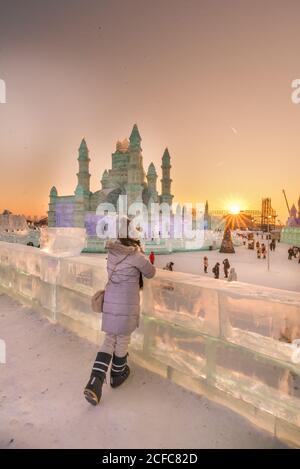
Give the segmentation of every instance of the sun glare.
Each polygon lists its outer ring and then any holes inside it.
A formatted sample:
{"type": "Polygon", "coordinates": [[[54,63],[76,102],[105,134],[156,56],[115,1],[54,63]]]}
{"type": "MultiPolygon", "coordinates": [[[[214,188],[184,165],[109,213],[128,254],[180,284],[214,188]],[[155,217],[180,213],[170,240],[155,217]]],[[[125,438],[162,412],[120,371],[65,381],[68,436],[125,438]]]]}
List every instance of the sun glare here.
{"type": "Polygon", "coordinates": [[[238,215],[239,214],[241,210],[239,206],[237,205],[234,205],[230,206],[229,210],[230,214],[234,215],[238,215]]]}

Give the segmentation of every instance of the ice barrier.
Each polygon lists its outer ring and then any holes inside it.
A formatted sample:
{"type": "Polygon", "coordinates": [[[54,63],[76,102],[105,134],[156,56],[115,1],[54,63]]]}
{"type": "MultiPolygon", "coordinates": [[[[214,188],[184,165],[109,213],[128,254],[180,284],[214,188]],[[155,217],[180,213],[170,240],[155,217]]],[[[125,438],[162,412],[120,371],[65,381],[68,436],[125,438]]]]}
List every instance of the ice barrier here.
{"type": "Polygon", "coordinates": [[[294,246],[300,247],[300,226],[296,227],[285,227],[282,229],[281,236],[281,242],[294,246]]]}
{"type": "MultiPolygon", "coordinates": [[[[300,338],[300,294],[286,291],[240,283],[232,283],[181,273],[158,271],[157,277],[149,281],[145,281],[142,296],[142,315],[140,327],[133,336],[130,356],[143,366],[189,389],[207,396],[232,408],[260,426],[274,433],[278,437],[300,446],[300,354],[295,341],[300,338]]],[[[19,297],[46,314],[49,319],[60,323],[78,334],[98,343],[101,339],[99,317],[90,310],[90,300],[93,293],[104,286],[106,281],[106,266],[105,255],[62,258],[52,256],[36,248],[0,242],[0,285],[9,293],[19,297]]]]}

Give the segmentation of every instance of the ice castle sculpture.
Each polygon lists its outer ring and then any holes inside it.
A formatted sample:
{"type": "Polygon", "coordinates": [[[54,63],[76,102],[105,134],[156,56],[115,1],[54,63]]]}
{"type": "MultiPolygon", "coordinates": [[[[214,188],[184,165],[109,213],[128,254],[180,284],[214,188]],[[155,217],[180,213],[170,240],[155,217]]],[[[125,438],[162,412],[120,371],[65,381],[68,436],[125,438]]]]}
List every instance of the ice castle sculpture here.
{"type": "Polygon", "coordinates": [[[3,210],[5,211],[1,214],[0,215],[0,232],[10,233],[19,232],[26,232],[28,231],[28,227],[27,222],[25,216],[21,215],[16,215],[7,210],[3,210]]]}
{"type": "MultiPolygon", "coordinates": [[[[101,188],[95,192],[90,191],[90,177],[89,166],[90,162],[89,151],[85,139],[80,143],[78,158],[79,170],[77,174],[77,186],[73,195],[59,196],[57,189],[53,186],[50,192],[50,197],[48,215],[48,226],[50,230],[61,228],[85,228],[87,235],[87,244],[84,250],[90,252],[104,252],[105,241],[98,236],[99,225],[105,229],[105,215],[101,214],[97,210],[100,204],[108,204],[117,211],[119,196],[127,196],[127,207],[136,202],[141,202],[148,208],[154,203],[164,204],[165,207],[172,207],[173,197],[171,190],[172,181],[171,176],[171,157],[167,147],[163,153],[161,167],[162,172],[161,185],[161,192],[158,191],[157,183],[158,175],[153,162],[151,162],[146,173],[144,169],[141,143],[142,139],[135,123],[129,138],[122,141],[117,141],[115,151],[112,155],[112,161],[111,168],[104,171],[101,180],[101,188]]],[[[186,243],[184,239],[174,239],[174,214],[171,209],[168,224],[169,239],[157,239],[156,232],[159,234],[158,238],[162,238],[161,234],[165,225],[161,218],[154,229],[150,228],[148,233],[144,231],[145,247],[146,251],[154,250],[155,252],[168,253],[175,250],[182,251],[187,249],[210,248],[215,242],[214,235],[210,235],[211,225],[211,219],[208,208],[208,201],[205,206],[203,227],[206,232],[205,245],[198,240],[186,243]]],[[[147,211],[151,216],[151,210],[147,211]]]]}
{"type": "Polygon", "coordinates": [[[12,213],[8,210],[3,210],[5,211],[0,215],[0,241],[4,241],[12,243],[28,244],[32,246],[39,246],[39,231],[28,226],[27,221],[24,215],[17,215],[12,213]]]}
{"type": "Polygon", "coordinates": [[[116,149],[112,156],[112,168],[104,171],[101,180],[101,189],[95,192],[91,192],[89,167],[90,161],[88,148],[84,138],[81,143],[78,156],[79,170],[77,174],[78,183],[73,195],[59,196],[56,187],[52,187],[50,194],[50,199],[48,215],[48,227],[86,227],[89,235],[95,234],[95,213],[100,203],[111,203],[116,209],[119,195],[127,195],[128,206],[134,202],[142,202],[147,206],[152,202],[172,204],[173,196],[171,192],[171,181],[170,173],[171,167],[169,150],[165,149],[162,159],[162,166],[161,193],[159,194],[157,188],[157,174],[155,166],[151,163],[146,174],[144,169],[140,134],[136,123],[132,130],[129,140],[117,141],[116,149]]]}

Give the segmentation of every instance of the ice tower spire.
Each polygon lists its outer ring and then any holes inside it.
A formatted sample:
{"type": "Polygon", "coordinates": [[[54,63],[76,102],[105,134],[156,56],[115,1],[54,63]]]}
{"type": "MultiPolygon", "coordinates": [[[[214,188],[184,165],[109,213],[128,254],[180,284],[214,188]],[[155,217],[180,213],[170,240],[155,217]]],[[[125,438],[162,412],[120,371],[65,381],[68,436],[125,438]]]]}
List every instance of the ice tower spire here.
{"type": "Polygon", "coordinates": [[[171,186],[172,180],[170,177],[170,171],[171,167],[170,160],[170,156],[168,148],[166,148],[163,155],[161,169],[162,167],[162,177],[161,181],[162,187],[162,192],[160,197],[161,201],[161,202],[165,202],[171,205],[173,199],[173,195],[171,195],[171,186]]]}
{"type": "Polygon", "coordinates": [[[134,124],[131,134],[129,139],[131,148],[139,150],[141,150],[141,142],[142,138],[141,137],[138,129],[137,124],[134,124]]]}
{"type": "Polygon", "coordinates": [[[85,139],[83,138],[80,145],[78,152],[79,173],[78,171],[77,175],[78,181],[78,186],[82,187],[83,191],[89,194],[90,192],[90,181],[89,164],[90,160],[89,156],[89,152],[85,139]]]}
{"type": "Polygon", "coordinates": [[[158,198],[157,187],[157,173],[154,165],[152,161],[148,168],[147,175],[148,188],[152,198],[156,202],[158,198]]]}

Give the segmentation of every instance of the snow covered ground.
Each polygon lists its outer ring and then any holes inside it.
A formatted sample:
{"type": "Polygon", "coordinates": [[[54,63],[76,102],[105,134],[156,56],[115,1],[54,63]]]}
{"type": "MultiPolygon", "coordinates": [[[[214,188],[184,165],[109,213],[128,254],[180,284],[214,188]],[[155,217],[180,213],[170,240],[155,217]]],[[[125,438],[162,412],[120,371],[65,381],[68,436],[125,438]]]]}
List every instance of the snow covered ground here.
{"type": "MultiPolygon", "coordinates": [[[[270,251],[270,270],[267,269],[267,259],[257,259],[256,250],[251,250],[244,246],[235,246],[235,254],[221,254],[218,250],[212,251],[207,251],[183,252],[167,254],[160,254],[155,256],[155,266],[162,269],[170,260],[174,262],[174,271],[179,272],[184,272],[213,278],[212,269],[216,262],[220,262],[220,279],[215,281],[224,282],[223,260],[228,257],[231,267],[234,267],[237,273],[239,282],[251,283],[255,285],[259,285],[286,290],[300,292],[300,265],[297,259],[288,260],[288,252],[289,245],[280,243],[276,243],[276,252],[270,251]],[[208,257],[209,266],[207,275],[204,275],[203,268],[203,259],[204,255],[208,257]]],[[[101,256],[106,257],[106,254],[81,254],[81,256],[89,257],[96,261],[97,257],[101,256]]],[[[258,240],[267,244],[266,238],[262,241],[260,235],[255,241],[258,240]]]]}
{"type": "MultiPolygon", "coordinates": [[[[174,270],[176,271],[197,274],[203,274],[203,258],[206,254],[209,260],[208,277],[214,277],[212,269],[216,262],[220,262],[220,279],[215,282],[223,281],[224,275],[222,262],[227,257],[232,267],[235,267],[239,281],[259,285],[300,292],[300,266],[298,259],[288,260],[288,256],[287,251],[289,246],[285,244],[277,243],[275,252],[270,251],[270,271],[267,270],[267,260],[261,259],[257,259],[256,251],[250,250],[243,246],[235,247],[236,254],[222,254],[217,251],[197,252],[178,253],[167,255],[157,255],[155,263],[157,267],[164,267],[169,260],[174,262],[174,270]]],[[[262,240],[266,244],[267,240],[262,240]]]]}
{"type": "MultiPolygon", "coordinates": [[[[238,281],[252,284],[293,291],[300,292],[300,266],[298,259],[288,260],[288,250],[289,246],[287,244],[277,243],[275,252],[270,251],[270,271],[267,270],[267,259],[257,259],[256,251],[250,250],[244,246],[235,247],[235,254],[221,254],[218,250],[212,251],[202,251],[174,253],[167,255],[156,255],[155,264],[158,268],[163,268],[169,260],[174,262],[174,271],[195,274],[213,278],[212,269],[216,262],[220,262],[220,279],[215,282],[225,282],[222,262],[227,257],[232,267],[235,267],[238,277],[238,281]],[[207,256],[209,261],[208,274],[203,273],[203,256],[207,256]]],[[[104,254],[81,254],[81,256],[91,257],[95,259],[100,256],[107,256],[104,254]]],[[[262,240],[259,235],[259,241],[264,242],[267,246],[267,240],[262,240]]]]}
{"type": "Polygon", "coordinates": [[[97,347],[56,325],[51,324],[32,310],[0,293],[0,319],[1,323],[0,338],[5,340],[7,349],[7,364],[0,364],[0,448],[210,448],[284,448],[283,444],[265,432],[260,430],[235,413],[202,397],[194,395],[170,382],[133,364],[130,379],[119,389],[112,390],[108,385],[104,386],[103,399],[99,407],[93,408],[83,399],[83,388],[89,376],[90,368],[97,351],[97,347]]]}

